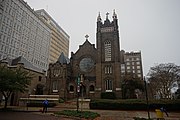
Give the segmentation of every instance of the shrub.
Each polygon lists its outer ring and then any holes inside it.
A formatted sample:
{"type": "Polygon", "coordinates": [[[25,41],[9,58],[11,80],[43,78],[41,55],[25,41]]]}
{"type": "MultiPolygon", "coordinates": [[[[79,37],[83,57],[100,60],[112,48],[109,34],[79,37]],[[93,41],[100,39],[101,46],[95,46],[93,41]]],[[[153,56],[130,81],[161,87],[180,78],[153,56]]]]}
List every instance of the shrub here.
{"type": "MultiPolygon", "coordinates": [[[[98,99],[94,100],[91,100],[90,103],[90,109],[106,109],[123,110],[147,110],[147,104],[145,100],[133,99],[121,100],[123,99],[119,100],[102,99],[98,99]]],[[[168,111],[176,111],[180,110],[180,108],[177,106],[180,106],[180,100],[150,100],[149,103],[149,109],[152,110],[158,109],[162,107],[163,107],[168,111]]]]}
{"type": "Polygon", "coordinates": [[[114,92],[102,92],[101,95],[101,99],[116,99],[116,96],[114,92]]]}
{"type": "Polygon", "coordinates": [[[63,98],[59,98],[59,103],[64,103],[64,99],[63,98]]]}

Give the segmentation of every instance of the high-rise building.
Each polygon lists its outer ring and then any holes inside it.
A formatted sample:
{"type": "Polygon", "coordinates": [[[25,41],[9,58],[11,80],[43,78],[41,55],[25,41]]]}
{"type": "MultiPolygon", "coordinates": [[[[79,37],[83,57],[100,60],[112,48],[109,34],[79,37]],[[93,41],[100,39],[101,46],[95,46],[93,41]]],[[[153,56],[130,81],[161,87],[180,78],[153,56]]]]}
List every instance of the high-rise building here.
{"type": "Polygon", "coordinates": [[[133,77],[137,77],[141,79],[143,79],[143,71],[142,64],[141,53],[140,51],[134,52],[126,52],[123,50],[121,50],[122,61],[121,66],[121,77],[123,77],[127,74],[131,74],[133,77]]]}
{"type": "Polygon", "coordinates": [[[44,70],[47,70],[49,61],[49,51],[51,30],[50,29],[43,21],[39,19],[37,14],[35,12],[27,3],[22,0],[3,0],[5,1],[1,1],[2,10],[0,22],[0,59],[3,59],[7,57],[12,59],[17,57],[22,56],[30,62],[35,66],[44,70]]]}
{"type": "Polygon", "coordinates": [[[43,70],[47,70],[49,65],[49,62],[56,62],[56,61],[62,51],[66,56],[68,56],[69,50],[69,37],[65,31],[48,15],[48,13],[43,10],[35,11],[24,1],[22,0],[0,0],[0,60],[3,59],[8,58],[12,59],[16,58],[20,56],[24,57],[25,59],[38,68],[42,69],[43,70]],[[47,21],[43,20],[47,18],[47,21]],[[43,17],[44,17],[44,19],[40,19],[43,17]]]}
{"type": "Polygon", "coordinates": [[[51,30],[50,50],[49,55],[50,55],[49,58],[49,62],[51,63],[55,63],[60,55],[61,52],[62,54],[62,51],[67,58],[69,55],[69,38],[70,38],[69,36],[55,21],[44,9],[40,9],[42,10],[38,10],[34,11],[39,15],[39,17],[43,20],[50,26],[51,30]]]}

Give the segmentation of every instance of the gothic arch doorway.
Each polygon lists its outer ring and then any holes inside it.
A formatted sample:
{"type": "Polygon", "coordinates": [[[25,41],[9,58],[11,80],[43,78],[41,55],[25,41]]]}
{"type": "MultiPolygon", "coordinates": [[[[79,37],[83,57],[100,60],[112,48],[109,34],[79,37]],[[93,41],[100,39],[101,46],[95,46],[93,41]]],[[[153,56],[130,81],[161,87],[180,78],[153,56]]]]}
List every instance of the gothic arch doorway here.
{"type": "Polygon", "coordinates": [[[81,85],[80,88],[80,96],[82,97],[86,97],[86,86],[85,85],[81,85]]]}
{"type": "Polygon", "coordinates": [[[34,94],[39,95],[43,95],[43,91],[44,85],[40,84],[37,84],[36,89],[36,93],[34,94]]]}

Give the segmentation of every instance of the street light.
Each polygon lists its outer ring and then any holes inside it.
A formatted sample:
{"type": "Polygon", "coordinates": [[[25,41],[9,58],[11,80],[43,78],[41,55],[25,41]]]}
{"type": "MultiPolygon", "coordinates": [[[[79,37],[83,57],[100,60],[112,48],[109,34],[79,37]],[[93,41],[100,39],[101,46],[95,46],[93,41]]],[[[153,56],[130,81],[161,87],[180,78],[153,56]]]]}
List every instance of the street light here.
{"type": "Polygon", "coordinates": [[[28,99],[26,103],[27,105],[27,112],[28,110],[28,104],[30,104],[30,100],[29,99],[31,92],[29,89],[28,94],[28,99]]]}
{"type": "Polygon", "coordinates": [[[147,107],[148,115],[148,119],[150,119],[149,106],[148,97],[147,90],[147,86],[145,77],[144,75],[144,79],[145,89],[146,97],[147,107]]]}
{"type": "Polygon", "coordinates": [[[81,111],[82,113],[83,100],[83,94],[84,88],[83,90],[84,85],[83,87],[84,76],[82,75],[81,75],[81,79],[80,83],[81,87],[81,111]]]}
{"type": "Polygon", "coordinates": [[[77,82],[77,111],[78,113],[79,103],[79,98],[80,86],[80,77],[78,73],[77,82]]]}

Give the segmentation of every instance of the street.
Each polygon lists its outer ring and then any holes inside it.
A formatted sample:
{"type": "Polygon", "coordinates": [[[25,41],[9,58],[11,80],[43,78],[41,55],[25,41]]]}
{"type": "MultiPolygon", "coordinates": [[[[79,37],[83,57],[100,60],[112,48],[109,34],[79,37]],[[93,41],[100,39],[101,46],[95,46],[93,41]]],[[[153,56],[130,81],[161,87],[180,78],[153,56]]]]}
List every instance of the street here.
{"type": "Polygon", "coordinates": [[[53,115],[47,114],[43,114],[35,112],[0,112],[0,120],[75,120],[73,119],[67,118],[57,117],[53,115]]]}

